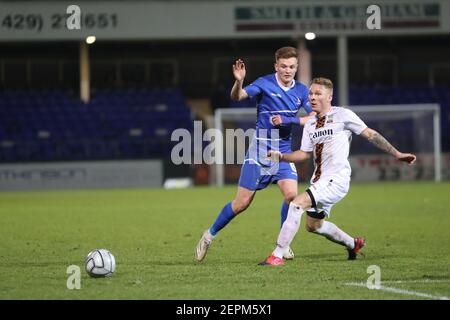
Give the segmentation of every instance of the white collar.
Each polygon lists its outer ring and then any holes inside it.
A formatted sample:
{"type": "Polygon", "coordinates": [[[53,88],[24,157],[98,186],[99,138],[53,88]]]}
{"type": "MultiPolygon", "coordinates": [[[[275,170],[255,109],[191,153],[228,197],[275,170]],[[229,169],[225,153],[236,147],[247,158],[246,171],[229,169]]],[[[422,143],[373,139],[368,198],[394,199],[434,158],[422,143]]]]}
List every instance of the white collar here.
{"type": "Polygon", "coordinates": [[[284,86],[279,80],[277,76],[277,73],[275,73],[275,77],[278,85],[285,91],[286,91],[294,87],[295,85],[295,79],[292,80],[292,84],[288,87],[284,86]]]}

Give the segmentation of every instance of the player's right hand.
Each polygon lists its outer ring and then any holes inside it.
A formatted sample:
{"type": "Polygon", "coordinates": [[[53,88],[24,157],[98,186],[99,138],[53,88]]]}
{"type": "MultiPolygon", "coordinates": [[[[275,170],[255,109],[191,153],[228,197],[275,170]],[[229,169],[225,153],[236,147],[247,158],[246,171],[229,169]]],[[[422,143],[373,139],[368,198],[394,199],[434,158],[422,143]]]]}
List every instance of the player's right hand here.
{"type": "Polygon", "coordinates": [[[278,151],[270,150],[269,150],[267,155],[265,159],[273,162],[280,162],[282,157],[282,153],[278,151]]]}
{"type": "Polygon", "coordinates": [[[233,66],[233,73],[235,80],[239,81],[243,81],[245,77],[246,73],[245,65],[243,61],[240,59],[238,59],[233,66]]]}
{"type": "Polygon", "coordinates": [[[279,126],[279,125],[283,124],[283,120],[281,116],[279,115],[275,115],[270,118],[271,123],[275,126],[279,126]]]}
{"type": "Polygon", "coordinates": [[[413,154],[405,153],[401,153],[397,156],[397,160],[408,163],[410,165],[414,164],[416,160],[416,156],[413,154]]]}

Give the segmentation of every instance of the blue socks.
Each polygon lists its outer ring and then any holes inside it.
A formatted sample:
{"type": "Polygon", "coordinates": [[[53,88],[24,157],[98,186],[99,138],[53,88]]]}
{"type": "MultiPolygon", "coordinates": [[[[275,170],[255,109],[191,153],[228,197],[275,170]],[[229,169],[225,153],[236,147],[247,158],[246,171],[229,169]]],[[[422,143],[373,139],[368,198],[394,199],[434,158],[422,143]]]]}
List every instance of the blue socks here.
{"type": "MultiPolygon", "coordinates": [[[[216,236],[216,234],[230,222],[236,215],[232,212],[231,202],[228,202],[223,208],[216,219],[216,220],[209,230],[211,234],[211,235],[216,236]]],[[[288,215],[289,205],[290,204],[287,204],[283,201],[281,208],[281,224],[280,228],[281,228],[288,215]]]]}
{"type": "Polygon", "coordinates": [[[283,225],[283,224],[287,217],[288,216],[289,204],[287,204],[283,201],[281,208],[281,224],[280,229],[283,225]]]}
{"type": "MultiPolygon", "coordinates": [[[[228,224],[235,216],[235,215],[232,210],[231,202],[230,202],[224,206],[213,225],[212,226],[209,230],[211,234],[211,235],[216,236],[217,232],[218,232],[228,224]]],[[[287,217],[287,213],[286,211],[286,215],[287,217]]]]}

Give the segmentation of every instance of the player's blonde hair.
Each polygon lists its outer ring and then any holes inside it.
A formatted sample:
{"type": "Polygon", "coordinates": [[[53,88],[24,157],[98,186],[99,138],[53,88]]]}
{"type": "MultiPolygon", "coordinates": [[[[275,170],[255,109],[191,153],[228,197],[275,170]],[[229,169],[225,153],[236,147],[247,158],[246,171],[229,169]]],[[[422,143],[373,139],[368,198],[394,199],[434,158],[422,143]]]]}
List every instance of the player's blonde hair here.
{"type": "Polygon", "coordinates": [[[313,78],[311,82],[311,85],[314,84],[322,85],[326,88],[333,92],[333,83],[330,79],[322,77],[316,77],[318,78],[313,78]]]}
{"type": "Polygon", "coordinates": [[[275,62],[276,62],[280,59],[288,59],[294,57],[298,59],[298,53],[296,48],[292,47],[282,47],[275,52],[275,62]]]}

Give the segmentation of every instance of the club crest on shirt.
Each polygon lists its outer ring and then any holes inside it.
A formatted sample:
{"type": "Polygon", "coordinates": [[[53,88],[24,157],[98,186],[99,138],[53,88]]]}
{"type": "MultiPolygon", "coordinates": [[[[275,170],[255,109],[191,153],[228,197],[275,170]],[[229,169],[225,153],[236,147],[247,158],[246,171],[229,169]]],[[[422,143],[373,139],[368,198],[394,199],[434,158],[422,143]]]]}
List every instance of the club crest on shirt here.
{"type": "Polygon", "coordinates": [[[329,115],[327,119],[326,123],[333,123],[333,115],[329,115]]]}
{"type": "Polygon", "coordinates": [[[297,98],[296,105],[299,106],[300,106],[302,102],[300,98],[296,97],[297,98]]]}

